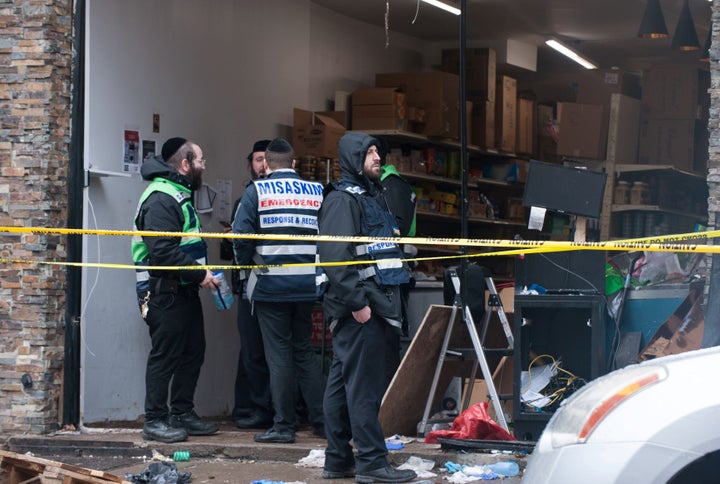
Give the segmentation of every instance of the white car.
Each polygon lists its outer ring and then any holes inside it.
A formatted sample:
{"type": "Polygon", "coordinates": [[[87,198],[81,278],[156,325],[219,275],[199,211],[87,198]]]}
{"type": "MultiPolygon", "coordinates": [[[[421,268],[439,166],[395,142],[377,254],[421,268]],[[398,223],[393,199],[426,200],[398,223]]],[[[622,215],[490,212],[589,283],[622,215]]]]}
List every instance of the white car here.
{"type": "Polygon", "coordinates": [[[522,481],[529,484],[598,483],[642,484],[647,483],[720,483],[720,350],[720,346],[655,359],[621,369],[595,379],[568,398],[549,421],[528,461],[522,481]]]}

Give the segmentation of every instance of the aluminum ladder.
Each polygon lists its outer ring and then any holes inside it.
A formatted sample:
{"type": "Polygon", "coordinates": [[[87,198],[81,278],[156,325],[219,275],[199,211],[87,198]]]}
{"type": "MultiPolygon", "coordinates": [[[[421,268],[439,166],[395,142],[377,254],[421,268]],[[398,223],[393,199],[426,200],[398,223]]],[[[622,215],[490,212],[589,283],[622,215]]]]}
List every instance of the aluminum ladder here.
{"type": "Polygon", "coordinates": [[[495,385],[486,358],[486,354],[493,356],[507,356],[512,355],[514,347],[514,337],[495,285],[491,277],[486,277],[485,280],[489,295],[487,307],[483,318],[482,339],[478,333],[471,312],[466,305],[463,320],[467,329],[473,345],[472,350],[456,349],[448,348],[452,334],[457,313],[463,307],[460,294],[460,282],[456,269],[449,269],[449,275],[454,287],[455,295],[451,312],[445,333],[443,342],[422,419],[418,424],[417,429],[418,435],[422,436],[426,435],[427,427],[435,423],[452,421],[452,419],[430,419],[430,413],[444,363],[450,359],[473,357],[474,361],[468,386],[462,406],[461,413],[468,407],[473,384],[479,364],[484,379],[486,383],[491,401],[497,417],[498,423],[504,430],[509,431],[507,423],[495,385]],[[507,348],[484,348],[482,343],[486,335],[492,313],[497,313],[499,319],[508,343],[507,348]]]}

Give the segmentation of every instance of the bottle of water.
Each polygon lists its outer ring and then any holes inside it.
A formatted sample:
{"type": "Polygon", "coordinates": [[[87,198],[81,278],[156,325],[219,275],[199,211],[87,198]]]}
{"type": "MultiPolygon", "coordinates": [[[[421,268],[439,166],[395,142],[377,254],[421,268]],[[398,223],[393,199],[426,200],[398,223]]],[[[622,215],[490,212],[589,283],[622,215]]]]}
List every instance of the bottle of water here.
{"type": "Polygon", "coordinates": [[[225,310],[230,308],[234,301],[234,295],[231,288],[226,279],[223,271],[213,272],[213,276],[219,281],[219,285],[217,285],[213,291],[213,297],[217,310],[225,310]]]}

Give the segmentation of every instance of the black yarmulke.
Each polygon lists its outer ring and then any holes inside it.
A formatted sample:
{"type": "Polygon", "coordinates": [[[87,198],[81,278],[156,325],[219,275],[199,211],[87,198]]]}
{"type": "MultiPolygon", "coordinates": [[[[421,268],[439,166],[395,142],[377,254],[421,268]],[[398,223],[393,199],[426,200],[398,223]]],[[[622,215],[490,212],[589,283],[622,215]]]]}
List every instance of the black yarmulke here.
{"type": "Polygon", "coordinates": [[[252,152],[262,152],[266,151],[268,146],[271,142],[272,141],[268,139],[264,139],[262,140],[256,141],[253,146],[252,152]]]}
{"type": "Polygon", "coordinates": [[[164,143],[162,147],[161,154],[163,160],[167,162],[181,147],[181,146],[187,142],[187,139],[180,137],[174,137],[169,139],[164,143]]]}
{"type": "Polygon", "coordinates": [[[267,146],[266,151],[278,153],[287,153],[292,152],[292,146],[283,138],[276,138],[270,142],[267,146]]]}

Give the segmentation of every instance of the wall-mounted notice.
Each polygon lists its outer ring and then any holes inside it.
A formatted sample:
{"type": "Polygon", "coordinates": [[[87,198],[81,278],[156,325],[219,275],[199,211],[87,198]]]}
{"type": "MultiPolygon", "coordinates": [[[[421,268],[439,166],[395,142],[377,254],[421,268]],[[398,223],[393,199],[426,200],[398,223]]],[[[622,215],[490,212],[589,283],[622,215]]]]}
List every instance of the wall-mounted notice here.
{"type": "Polygon", "coordinates": [[[130,173],[139,173],[140,159],[139,132],[131,130],[124,130],[124,147],[123,168],[123,172],[130,173]]]}
{"type": "Polygon", "coordinates": [[[147,159],[155,156],[156,142],[153,140],[142,140],[142,158],[143,164],[147,159]]]}

